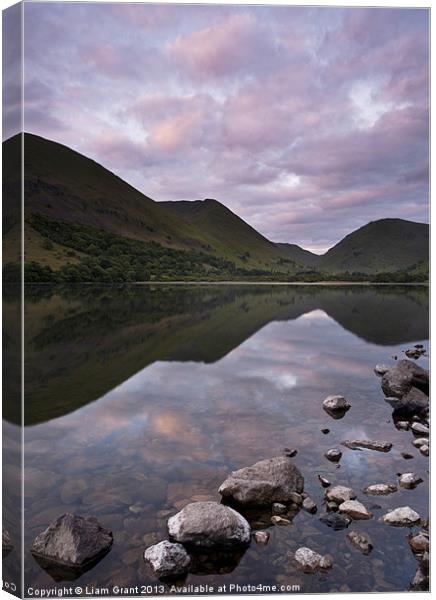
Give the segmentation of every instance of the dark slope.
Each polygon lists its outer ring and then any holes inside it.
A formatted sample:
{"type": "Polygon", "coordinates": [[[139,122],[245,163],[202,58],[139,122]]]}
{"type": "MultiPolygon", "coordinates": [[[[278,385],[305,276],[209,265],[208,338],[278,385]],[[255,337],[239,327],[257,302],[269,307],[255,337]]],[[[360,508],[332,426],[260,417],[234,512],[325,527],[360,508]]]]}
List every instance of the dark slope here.
{"type": "Polygon", "coordinates": [[[320,256],[309,251],[304,249],[296,244],[282,243],[277,243],[276,246],[278,246],[280,250],[293,260],[304,266],[308,266],[310,267],[317,268],[320,262],[320,256]]]}
{"type": "Polygon", "coordinates": [[[245,262],[253,262],[260,267],[265,267],[272,262],[277,262],[284,258],[284,254],[278,246],[268,240],[242,219],[221,203],[213,199],[194,201],[184,201],[162,202],[165,207],[174,214],[181,218],[188,224],[192,224],[205,234],[216,252],[228,259],[236,256],[245,262]]]}
{"type": "Polygon", "coordinates": [[[423,261],[428,261],[429,255],[429,226],[423,223],[419,223],[398,219],[383,219],[371,222],[348,235],[320,258],[319,269],[334,272],[354,271],[368,273],[403,270],[413,266],[423,261]]]}

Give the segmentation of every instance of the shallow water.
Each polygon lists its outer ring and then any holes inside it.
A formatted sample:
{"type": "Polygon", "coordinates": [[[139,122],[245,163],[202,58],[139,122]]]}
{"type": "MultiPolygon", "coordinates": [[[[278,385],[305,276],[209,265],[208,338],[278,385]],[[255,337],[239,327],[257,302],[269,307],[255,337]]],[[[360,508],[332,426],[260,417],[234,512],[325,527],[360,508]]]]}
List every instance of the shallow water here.
{"type": "MultiPolygon", "coordinates": [[[[78,577],[73,585],[103,587],[159,584],[143,564],[142,553],[147,546],[166,538],[166,519],[192,500],[219,500],[217,489],[230,471],[282,453],[285,446],[299,449],[294,461],[305,477],[305,488],[318,505],[317,516],[300,511],[289,526],[270,526],[271,539],[266,547],[252,543],[245,553],[234,556],[208,558],[186,577],[185,584],[295,585],[303,592],[407,590],[417,566],[406,540],[410,529],[388,527],[377,520],[389,509],[409,504],[425,519],[428,515],[428,461],[411,445],[412,433],[396,430],[373,368],[377,362],[392,364],[394,354],[402,359],[404,350],[419,342],[427,346],[428,296],[425,287],[165,286],[108,288],[28,289],[26,306],[25,527],[26,587],[61,586],[28,553],[33,540],[52,520],[66,511],[95,516],[114,533],[114,548],[94,568],[78,577]],[[354,522],[349,528],[369,533],[375,549],[365,557],[346,540],[347,530],[334,531],[322,523],[324,490],[316,479],[320,472],[336,483],[354,487],[360,500],[375,514],[371,520],[354,522]],[[306,575],[297,570],[291,556],[300,545],[334,557],[334,568],[325,574],[306,575]],[[417,471],[425,481],[414,490],[401,490],[387,497],[366,497],[361,490],[371,483],[396,482],[398,472],[417,471]],[[341,441],[354,437],[392,441],[392,452],[354,451],[340,446],[341,441]],[[322,401],[329,393],[345,395],[353,407],[342,420],[334,420],[322,410],[322,401]],[[323,453],[336,446],[344,452],[339,467],[326,460],[323,453]],[[413,460],[402,459],[401,450],[413,453],[413,460]],[[322,426],[331,429],[327,436],[320,432],[322,426]]],[[[422,357],[418,364],[427,368],[429,359],[422,357]]],[[[6,434],[15,426],[5,423],[6,434]]],[[[12,422],[13,411],[6,408],[12,422]]]]}

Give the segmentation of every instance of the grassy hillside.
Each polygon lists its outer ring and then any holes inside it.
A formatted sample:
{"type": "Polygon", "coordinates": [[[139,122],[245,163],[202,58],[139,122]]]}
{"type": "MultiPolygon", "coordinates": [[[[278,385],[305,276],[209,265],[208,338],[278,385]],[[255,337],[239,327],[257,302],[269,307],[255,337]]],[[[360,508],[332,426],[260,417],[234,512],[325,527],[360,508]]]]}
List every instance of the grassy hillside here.
{"type": "Polygon", "coordinates": [[[277,243],[276,246],[284,253],[290,258],[298,263],[303,266],[307,266],[311,267],[318,268],[320,261],[321,257],[320,256],[302,248],[296,244],[282,243],[277,243]]]}
{"type": "Polygon", "coordinates": [[[214,251],[230,260],[234,260],[235,256],[245,264],[253,264],[260,268],[266,268],[275,264],[279,265],[287,263],[294,267],[294,258],[287,261],[287,257],[277,245],[271,242],[229,209],[219,202],[213,199],[186,201],[161,202],[168,210],[182,219],[185,223],[194,225],[206,235],[214,251]]]}
{"type": "Polygon", "coordinates": [[[321,257],[319,264],[320,269],[331,272],[354,271],[369,273],[400,271],[413,267],[423,261],[428,261],[429,255],[429,226],[423,223],[419,223],[398,219],[383,219],[371,222],[348,235],[321,257]]]}

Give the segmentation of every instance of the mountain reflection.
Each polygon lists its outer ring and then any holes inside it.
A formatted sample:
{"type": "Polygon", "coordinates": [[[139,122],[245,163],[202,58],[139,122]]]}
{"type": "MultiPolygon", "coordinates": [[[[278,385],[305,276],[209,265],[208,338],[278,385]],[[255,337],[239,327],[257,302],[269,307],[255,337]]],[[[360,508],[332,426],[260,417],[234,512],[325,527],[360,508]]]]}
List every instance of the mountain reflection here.
{"type": "MultiPolygon", "coordinates": [[[[58,288],[32,286],[26,289],[25,322],[26,424],[31,425],[65,415],[98,398],[155,361],[190,361],[208,363],[216,362],[270,322],[293,320],[313,311],[321,310],[347,330],[368,342],[380,345],[393,345],[426,338],[428,334],[428,292],[427,287],[391,286],[290,286],[248,285],[169,285],[156,285],[112,287],[91,286],[58,288]]],[[[5,295],[5,337],[13,341],[18,290],[7,289],[5,295]]],[[[6,419],[16,422],[12,395],[10,403],[6,398],[4,413],[6,419]]],[[[11,378],[16,370],[11,370],[11,378]]]]}

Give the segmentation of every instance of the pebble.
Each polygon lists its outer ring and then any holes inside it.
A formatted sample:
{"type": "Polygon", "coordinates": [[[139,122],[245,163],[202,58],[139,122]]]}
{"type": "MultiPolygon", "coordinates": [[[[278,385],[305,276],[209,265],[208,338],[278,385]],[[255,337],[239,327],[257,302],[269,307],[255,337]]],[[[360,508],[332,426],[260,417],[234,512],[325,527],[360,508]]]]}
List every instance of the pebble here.
{"type": "Polygon", "coordinates": [[[412,489],[416,487],[421,483],[423,482],[423,479],[414,473],[405,473],[401,475],[400,476],[399,481],[399,485],[404,488],[407,489],[412,489]]]}
{"type": "Polygon", "coordinates": [[[273,503],[272,506],[272,511],[274,515],[282,515],[286,513],[287,511],[287,509],[286,505],[279,503],[273,503]]]}
{"type": "Polygon", "coordinates": [[[414,458],[414,455],[411,454],[406,452],[401,452],[401,455],[404,459],[409,460],[414,458]]]}
{"type": "Polygon", "coordinates": [[[409,422],[407,421],[397,421],[395,424],[396,428],[400,430],[405,430],[405,431],[409,429],[409,422]]]}
{"type": "Polygon", "coordinates": [[[325,488],[330,486],[331,484],[331,482],[325,477],[321,475],[318,475],[318,478],[322,486],[323,487],[325,488]]]}
{"type": "Polygon", "coordinates": [[[291,523],[291,521],[290,520],[277,515],[275,515],[271,517],[271,523],[273,523],[275,525],[290,525],[291,523]]]}
{"type": "Polygon", "coordinates": [[[270,535],[268,531],[266,531],[260,530],[262,531],[258,531],[254,532],[253,536],[254,538],[256,543],[260,545],[267,545],[270,538],[270,535]]]}
{"type": "Polygon", "coordinates": [[[425,456],[429,456],[429,446],[427,445],[422,445],[419,449],[421,454],[425,456]]]}
{"type": "Polygon", "coordinates": [[[302,505],[304,510],[311,514],[315,514],[317,511],[317,506],[315,502],[310,497],[306,497],[308,498],[305,498],[302,505]]]}
{"type": "Polygon", "coordinates": [[[397,491],[397,486],[393,484],[387,483],[383,483],[379,484],[373,484],[368,486],[363,490],[365,494],[372,495],[387,495],[393,493],[397,491]]]}
{"type": "Polygon", "coordinates": [[[419,554],[425,552],[429,550],[429,540],[427,536],[422,532],[418,534],[409,538],[409,543],[413,552],[419,554]]]}
{"type": "Polygon", "coordinates": [[[330,429],[328,428],[322,428],[321,431],[323,434],[327,434],[330,433],[330,429]]]}
{"type": "Polygon", "coordinates": [[[424,445],[429,445],[429,439],[424,437],[420,437],[422,438],[417,438],[412,441],[412,445],[418,448],[419,448],[424,445]]]}
{"type": "Polygon", "coordinates": [[[325,457],[330,461],[333,462],[337,462],[341,459],[342,455],[341,451],[337,449],[330,449],[325,453],[325,457]]]}
{"type": "Polygon", "coordinates": [[[284,452],[285,456],[286,456],[291,458],[297,455],[298,451],[296,449],[284,448],[284,452]]]}
{"type": "Polygon", "coordinates": [[[327,500],[340,504],[346,501],[355,499],[357,496],[353,489],[344,486],[338,485],[328,489],[325,493],[327,500]]]}

